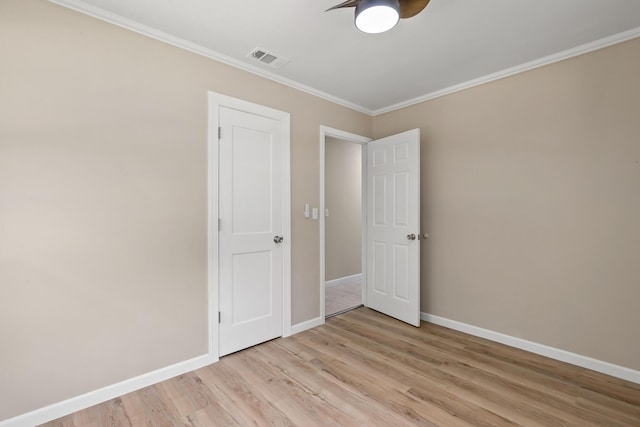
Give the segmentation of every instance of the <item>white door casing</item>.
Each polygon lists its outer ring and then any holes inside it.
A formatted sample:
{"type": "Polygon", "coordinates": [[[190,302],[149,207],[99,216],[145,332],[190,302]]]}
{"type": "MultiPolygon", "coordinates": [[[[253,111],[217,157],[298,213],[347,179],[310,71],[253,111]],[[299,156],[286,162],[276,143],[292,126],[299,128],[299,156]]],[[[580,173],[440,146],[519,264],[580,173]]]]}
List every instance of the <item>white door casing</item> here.
{"type": "Polygon", "coordinates": [[[210,147],[212,157],[216,157],[217,174],[212,173],[210,177],[211,186],[217,186],[217,200],[210,201],[210,259],[210,284],[210,319],[211,335],[210,352],[222,356],[277,337],[290,335],[290,204],[289,145],[289,114],[218,94],[210,93],[210,99],[213,103],[213,118],[210,122],[218,138],[214,147],[210,147]],[[277,237],[282,237],[281,243],[273,240],[277,237]]]}
{"type": "Polygon", "coordinates": [[[367,143],[367,235],[366,239],[367,255],[367,291],[366,306],[415,326],[420,326],[420,147],[420,136],[419,129],[415,129],[367,143]]]}

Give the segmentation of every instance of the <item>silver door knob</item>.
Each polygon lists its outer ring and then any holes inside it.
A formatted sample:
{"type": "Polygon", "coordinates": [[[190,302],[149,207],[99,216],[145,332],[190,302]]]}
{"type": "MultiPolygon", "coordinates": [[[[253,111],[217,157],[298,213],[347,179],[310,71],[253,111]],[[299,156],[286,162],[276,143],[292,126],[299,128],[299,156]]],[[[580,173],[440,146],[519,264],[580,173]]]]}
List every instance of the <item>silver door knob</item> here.
{"type": "Polygon", "coordinates": [[[278,244],[283,242],[283,237],[281,236],[275,236],[273,240],[274,242],[278,244]]]}
{"type": "Polygon", "coordinates": [[[414,240],[416,239],[416,235],[414,234],[409,234],[408,236],[407,234],[407,239],[410,240],[414,240]]]}

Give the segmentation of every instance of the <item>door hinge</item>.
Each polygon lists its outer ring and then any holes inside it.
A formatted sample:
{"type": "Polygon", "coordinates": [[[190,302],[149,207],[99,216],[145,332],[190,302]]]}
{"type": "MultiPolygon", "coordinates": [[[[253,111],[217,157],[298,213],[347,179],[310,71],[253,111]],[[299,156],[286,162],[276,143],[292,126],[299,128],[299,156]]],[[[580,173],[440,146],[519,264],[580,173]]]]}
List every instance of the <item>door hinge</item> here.
{"type": "Polygon", "coordinates": [[[221,139],[221,127],[218,127],[218,138],[221,139]]]}
{"type": "Polygon", "coordinates": [[[218,315],[218,322],[220,325],[221,321],[221,313],[219,310],[218,315]]]}
{"type": "Polygon", "coordinates": [[[221,231],[221,219],[218,219],[218,231],[221,231]]]}

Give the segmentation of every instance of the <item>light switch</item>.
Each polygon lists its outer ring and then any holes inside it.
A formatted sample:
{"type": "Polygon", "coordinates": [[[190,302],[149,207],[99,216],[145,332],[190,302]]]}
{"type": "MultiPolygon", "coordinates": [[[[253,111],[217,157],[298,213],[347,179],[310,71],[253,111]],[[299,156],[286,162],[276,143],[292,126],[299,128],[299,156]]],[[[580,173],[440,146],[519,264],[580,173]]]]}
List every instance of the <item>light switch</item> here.
{"type": "Polygon", "coordinates": [[[309,211],[310,207],[308,203],[305,203],[304,208],[304,216],[305,218],[309,218],[309,211]]]}
{"type": "Polygon", "coordinates": [[[313,209],[312,207],[312,219],[317,220],[318,220],[319,216],[318,215],[318,208],[314,207],[313,209]]]}
{"type": "Polygon", "coordinates": [[[329,209],[325,209],[325,217],[328,217],[329,215],[329,209]]]}

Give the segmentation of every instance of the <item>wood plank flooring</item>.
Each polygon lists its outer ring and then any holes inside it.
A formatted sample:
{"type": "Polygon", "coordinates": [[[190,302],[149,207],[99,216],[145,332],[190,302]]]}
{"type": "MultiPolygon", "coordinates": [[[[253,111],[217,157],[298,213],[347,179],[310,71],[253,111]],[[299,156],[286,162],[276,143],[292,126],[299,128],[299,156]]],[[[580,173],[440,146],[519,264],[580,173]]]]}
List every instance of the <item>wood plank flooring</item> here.
{"type": "Polygon", "coordinates": [[[215,364],[126,395],[46,424],[59,427],[114,426],[357,426],[640,426],[640,385],[621,380],[423,322],[421,328],[414,328],[366,308],[361,308],[328,320],[326,324],[285,339],[278,339],[225,357],[215,364]]]}

